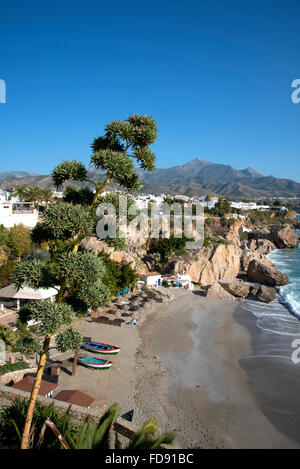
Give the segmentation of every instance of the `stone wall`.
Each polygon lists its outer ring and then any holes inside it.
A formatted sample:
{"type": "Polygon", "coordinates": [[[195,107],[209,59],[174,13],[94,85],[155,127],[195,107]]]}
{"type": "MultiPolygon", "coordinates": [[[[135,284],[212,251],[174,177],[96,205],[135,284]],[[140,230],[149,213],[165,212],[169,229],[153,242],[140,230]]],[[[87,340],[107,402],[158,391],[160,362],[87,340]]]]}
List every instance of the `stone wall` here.
{"type": "MultiPolygon", "coordinates": [[[[89,409],[76,405],[72,405],[71,410],[74,421],[82,421],[88,416],[92,421],[98,422],[100,418],[105,411],[105,409],[97,410],[89,409]]],[[[120,417],[119,416],[115,423],[114,430],[127,439],[131,439],[138,428],[132,423],[125,420],[120,417]]],[[[29,399],[30,395],[28,392],[23,391],[19,390],[0,384],[0,397],[7,398],[5,399],[11,400],[17,397],[25,399],[29,399]]],[[[38,396],[38,400],[43,406],[48,406],[54,402],[54,406],[59,412],[64,413],[67,411],[70,406],[70,404],[50,398],[47,398],[42,396],[38,396]]],[[[32,368],[30,371],[34,371],[32,368]]]]}
{"type": "Polygon", "coordinates": [[[6,373],[6,374],[0,376],[0,385],[6,385],[11,383],[15,383],[23,379],[23,377],[27,374],[32,373],[36,373],[37,369],[38,368],[28,368],[26,369],[18,370],[6,373]]]}

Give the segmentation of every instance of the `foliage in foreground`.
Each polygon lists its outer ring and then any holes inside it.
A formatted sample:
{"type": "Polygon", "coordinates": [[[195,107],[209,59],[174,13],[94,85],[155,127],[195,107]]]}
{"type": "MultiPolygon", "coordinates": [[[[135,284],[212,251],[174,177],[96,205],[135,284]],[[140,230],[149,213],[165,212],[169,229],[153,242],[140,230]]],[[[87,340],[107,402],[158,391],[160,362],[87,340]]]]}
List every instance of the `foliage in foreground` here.
{"type": "MultiPolygon", "coordinates": [[[[0,449],[20,449],[21,437],[28,407],[28,401],[18,398],[12,401],[11,405],[0,409],[0,449]]],[[[47,417],[54,423],[67,440],[75,437],[77,431],[77,426],[71,422],[71,415],[69,411],[62,415],[55,409],[53,404],[46,408],[36,401],[33,417],[33,423],[31,428],[30,441],[30,447],[35,448],[39,438],[40,431],[47,417]]],[[[57,439],[51,431],[46,431],[41,448],[46,449],[50,449],[61,448],[61,445],[57,439]]]]}
{"type": "Polygon", "coordinates": [[[10,372],[26,369],[30,368],[30,365],[28,363],[24,362],[18,362],[13,364],[11,363],[7,363],[4,365],[0,367],[0,376],[10,372]]]}
{"type": "MultiPolygon", "coordinates": [[[[81,317],[92,307],[104,306],[110,299],[109,290],[103,281],[105,270],[99,258],[92,253],[85,253],[79,249],[83,239],[94,233],[96,220],[95,213],[98,199],[103,193],[107,184],[114,182],[130,190],[138,190],[141,184],[135,170],[134,158],[144,170],[153,171],[155,167],[155,156],[148,147],[155,142],[157,134],[156,123],[151,117],[140,115],[131,115],[124,121],[113,121],[105,127],[105,135],[94,140],[92,145],[93,153],[90,161],[94,168],[102,171],[97,182],[88,179],[88,171],[83,164],[77,161],[64,161],[55,168],[51,176],[56,188],[70,181],[88,183],[94,186],[93,195],[86,190],[84,194],[73,192],[79,203],[72,203],[72,193],[69,191],[69,202],[63,201],[51,205],[44,211],[42,219],[31,232],[31,240],[37,247],[48,245],[50,258],[27,258],[15,267],[11,281],[17,290],[24,285],[35,289],[52,287],[58,290],[55,303],[41,301],[37,304],[30,304],[26,306],[28,317],[38,323],[40,331],[44,336],[35,382],[31,393],[30,402],[22,436],[21,449],[28,449],[33,413],[51,340],[55,336],[56,346],[60,352],[79,349],[82,338],[80,333],[73,328],[72,324],[75,318],[81,317]],[[104,172],[105,180],[101,179],[104,172]]],[[[33,351],[30,343],[30,354],[33,351]]]]}
{"type": "MultiPolygon", "coordinates": [[[[98,423],[91,423],[89,419],[79,424],[72,422],[72,415],[70,407],[65,414],[59,413],[52,404],[48,407],[43,406],[37,401],[34,411],[33,422],[30,438],[30,447],[35,448],[38,442],[41,429],[47,417],[53,422],[72,449],[107,449],[111,448],[122,449],[154,449],[163,444],[170,445],[174,440],[173,435],[169,432],[156,436],[158,430],[158,426],[155,419],[151,419],[144,424],[135,434],[133,438],[126,447],[123,447],[116,434],[112,439],[113,431],[113,426],[120,412],[120,407],[116,404],[112,405],[101,418],[98,423]]],[[[27,412],[28,402],[19,398],[12,401],[11,405],[0,410],[0,449],[19,449],[21,440],[21,433],[27,412]]],[[[61,448],[61,444],[50,430],[46,429],[40,449],[52,449],[61,448]]]]}

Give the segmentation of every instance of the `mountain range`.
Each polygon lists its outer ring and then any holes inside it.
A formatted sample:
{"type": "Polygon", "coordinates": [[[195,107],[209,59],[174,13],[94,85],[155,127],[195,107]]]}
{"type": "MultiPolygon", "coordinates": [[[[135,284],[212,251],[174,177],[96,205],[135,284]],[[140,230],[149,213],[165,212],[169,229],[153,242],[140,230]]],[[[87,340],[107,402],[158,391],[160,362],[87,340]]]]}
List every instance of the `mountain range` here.
{"type": "MultiPolygon", "coordinates": [[[[200,196],[205,194],[218,195],[234,198],[287,197],[295,197],[300,198],[300,183],[287,179],[276,178],[272,176],[266,176],[249,167],[246,169],[240,170],[236,169],[229,165],[211,163],[200,158],[198,158],[184,165],[157,169],[153,172],[149,173],[139,169],[137,171],[144,185],[143,192],[157,194],[180,194],[196,196],[200,196]]],[[[11,171],[0,173],[0,188],[6,188],[13,185],[19,185],[23,184],[36,185],[42,188],[53,188],[52,180],[50,175],[40,175],[30,172],[24,172],[20,171],[16,172],[11,171]]],[[[89,173],[89,177],[94,180],[101,178],[101,172],[92,169],[89,173]]]]}

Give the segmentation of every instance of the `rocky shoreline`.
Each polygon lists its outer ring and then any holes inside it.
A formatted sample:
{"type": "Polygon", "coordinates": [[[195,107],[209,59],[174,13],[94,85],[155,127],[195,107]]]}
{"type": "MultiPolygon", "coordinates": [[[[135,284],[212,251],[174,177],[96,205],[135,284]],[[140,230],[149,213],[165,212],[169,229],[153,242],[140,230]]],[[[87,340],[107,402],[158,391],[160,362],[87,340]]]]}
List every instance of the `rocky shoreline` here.
{"type": "Polygon", "coordinates": [[[259,224],[247,233],[247,240],[243,230],[244,224],[238,219],[230,229],[222,229],[219,225],[207,227],[216,241],[198,250],[192,250],[180,256],[173,256],[162,264],[157,265],[157,256],[148,252],[143,239],[127,239],[127,246],[125,251],[116,251],[94,237],[86,238],[83,242],[84,248],[98,254],[102,252],[109,255],[111,260],[128,264],[138,273],[150,272],[156,270],[163,274],[189,274],[192,281],[202,292],[203,296],[222,299],[251,298],[267,303],[276,300],[277,288],[286,285],[289,281],[288,277],[277,269],[267,257],[274,249],[297,248],[299,243],[299,236],[295,234],[294,230],[297,224],[273,225],[259,224]]]}
{"type": "Polygon", "coordinates": [[[276,299],[277,287],[287,285],[289,280],[287,276],[278,270],[266,256],[275,249],[298,248],[299,238],[289,224],[283,226],[266,226],[259,230],[249,233],[249,239],[241,241],[238,232],[234,230],[230,233],[232,241],[228,244],[217,244],[203,248],[196,253],[189,254],[184,258],[172,260],[172,273],[190,274],[193,282],[198,283],[202,290],[204,296],[223,299],[248,298],[254,298],[259,301],[268,303],[276,299]]]}

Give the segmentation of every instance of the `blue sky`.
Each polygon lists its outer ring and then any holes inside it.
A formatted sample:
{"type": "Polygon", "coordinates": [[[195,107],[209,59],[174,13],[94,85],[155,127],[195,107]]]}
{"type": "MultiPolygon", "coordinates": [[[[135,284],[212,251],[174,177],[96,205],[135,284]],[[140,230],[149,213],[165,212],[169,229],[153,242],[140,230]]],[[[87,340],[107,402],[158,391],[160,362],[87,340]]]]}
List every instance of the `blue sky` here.
{"type": "Polygon", "coordinates": [[[244,1],[222,0],[127,2],[117,0],[110,3],[97,0],[0,1],[0,78],[5,80],[7,87],[7,104],[0,104],[0,170],[26,170],[46,174],[63,159],[78,159],[88,164],[92,138],[102,134],[106,123],[114,119],[124,119],[131,113],[143,113],[151,115],[157,120],[159,132],[158,142],[153,148],[157,156],[157,166],[162,167],[183,164],[198,157],[217,163],[229,164],[240,169],[250,166],[265,174],[291,178],[300,182],[300,106],[291,102],[291,82],[300,76],[300,2],[296,0],[244,1]]]}

